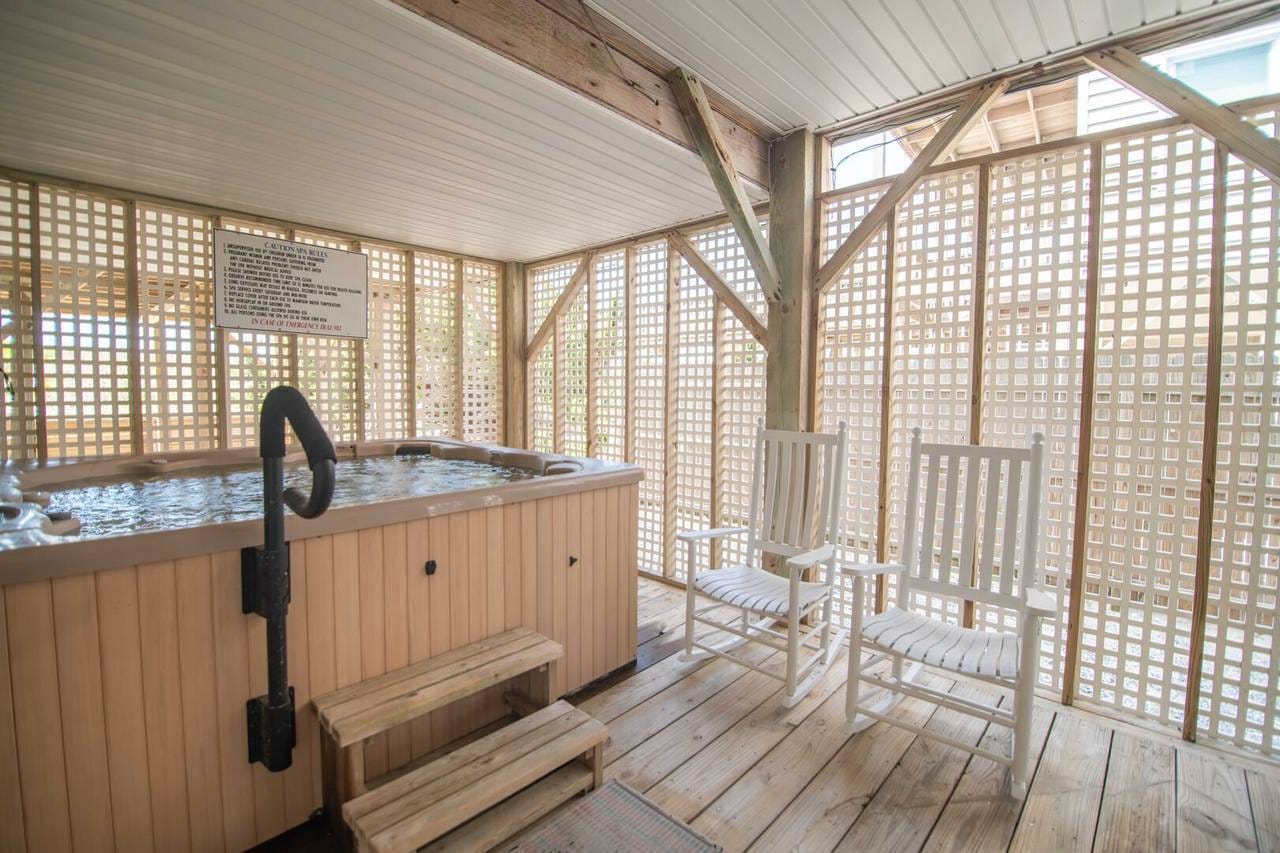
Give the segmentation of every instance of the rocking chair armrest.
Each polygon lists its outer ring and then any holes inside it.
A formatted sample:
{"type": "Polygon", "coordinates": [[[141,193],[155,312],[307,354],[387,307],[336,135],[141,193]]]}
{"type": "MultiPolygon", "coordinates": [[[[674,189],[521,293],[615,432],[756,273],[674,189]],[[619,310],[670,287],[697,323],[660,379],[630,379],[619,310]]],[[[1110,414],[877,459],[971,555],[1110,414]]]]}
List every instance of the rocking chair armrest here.
{"type": "Polygon", "coordinates": [[[895,575],[903,573],[906,569],[905,564],[887,563],[845,563],[842,568],[842,572],[847,576],[856,578],[871,577],[883,574],[891,574],[895,575]]]}
{"type": "Polygon", "coordinates": [[[1027,614],[1043,617],[1051,617],[1057,614],[1057,597],[1036,587],[1027,587],[1024,591],[1024,598],[1027,614]]]}
{"type": "Polygon", "coordinates": [[[682,542],[690,542],[715,539],[748,532],[748,527],[722,527],[718,528],[678,532],[675,537],[682,542]]]}
{"type": "Polygon", "coordinates": [[[791,574],[811,568],[830,559],[834,553],[834,545],[829,543],[809,551],[794,555],[785,560],[786,566],[791,574]]]}

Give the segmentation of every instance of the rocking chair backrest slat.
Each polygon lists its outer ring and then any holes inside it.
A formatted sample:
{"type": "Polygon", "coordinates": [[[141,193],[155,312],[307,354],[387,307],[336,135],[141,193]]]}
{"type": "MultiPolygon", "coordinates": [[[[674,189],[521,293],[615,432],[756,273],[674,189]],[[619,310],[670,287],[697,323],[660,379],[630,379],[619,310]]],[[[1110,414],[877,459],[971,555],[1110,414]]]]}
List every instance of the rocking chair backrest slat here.
{"type": "Polygon", "coordinates": [[[1014,564],[1016,550],[1017,530],[1016,523],[1022,472],[1022,465],[1011,463],[1006,488],[1006,507],[1005,511],[1006,527],[1002,543],[1002,549],[1000,579],[1000,591],[1002,595],[1011,595],[1013,588],[1013,572],[1008,569],[1014,564]],[[1011,519],[1016,521],[1011,524],[1007,521],[1011,519]]]}
{"type": "Polygon", "coordinates": [[[804,493],[806,481],[818,475],[816,470],[810,471],[806,457],[808,448],[797,442],[792,448],[794,463],[792,471],[796,473],[791,482],[791,497],[789,517],[789,527],[786,541],[793,543],[810,541],[810,531],[805,530],[804,521],[805,512],[804,501],[804,493]],[[805,471],[804,477],[799,475],[799,471],[805,471]]]}
{"type": "Polygon", "coordinates": [[[977,506],[981,476],[978,477],[980,461],[970,459],[966,480],[966,489],[962,513],[963,525],[959,563],[960,567],[973,566],[978,520],[977,506]]]}
{"type": "Polygon", "coordinates": [[[936,529],[937,499],[939,484],[940,464],[930,464],[929,476],[923,517],[924,521],[924,536],[919,559],[923,561],[917,574],[922,578],[937,579],[933,570],[934,538],[936,529]]]}
{"type": "Polygon", "coordinates": [[[912,430],[911,457],[901,557],[908,569],[899,582],[899,606],[910,607],[912,590],[1007,608],[1018,608],[1024,586],[1037,583],[1035,565],[1043,439],[1037,432],[1030,448],[991,448],[978,446],[923,444],[919,428],[912,430]],[[922,503],[918,495],[923,475],[925,495],[922,503]]]}
{"type": "MultiPolygon", "coordinates": [[[[984,535],[982,538],[981,553],[977,575],[979,588],[990,589],[993,573],[995,542],[996,536],[984,535]]],[[[985,532],[995,530],[998,523],[999,488],[990,488],[986,489],[985,509],[982,528],[985,532]]],[[[994,457],[988,463],[988,481],[1001,482],[1001,469],[1005,461],[994,457]]]]}
{"type": "Polygon", "coordinates": [[[787,557],[838,539],[842,513],[839,506],[843,499],[844,461],[846,454],[846,429],[843,423],[836,434],[820,434],[764,429],[762,422],[757,429],[753,471],[749,553],[763,552],[787,557]]]}

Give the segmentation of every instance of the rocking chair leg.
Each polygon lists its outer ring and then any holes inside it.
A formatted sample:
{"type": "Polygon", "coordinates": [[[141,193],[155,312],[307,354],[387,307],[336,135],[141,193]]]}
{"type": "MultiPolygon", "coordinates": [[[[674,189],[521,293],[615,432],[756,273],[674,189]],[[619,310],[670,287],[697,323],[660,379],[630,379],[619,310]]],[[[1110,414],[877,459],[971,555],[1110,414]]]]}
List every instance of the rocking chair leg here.
{"type": "Polygon", "coordinates": [[[846,686],[846,702],[845,717],[847,722],[853,722],[857,717],[860,694],[862,641],[861,630],[861,614],[855,610],[851,632],[848,665],[848,676],[846,686]]]}
{"type": "Polygon", "coordinates": [[[798,678],[799,639],[800,635],[800,623],[798,593],[793,593],[790,598],[788,613],[787,640],[787,652],[785,686],[785,699],[789,702],[795,700],[798,678]]]}
{"type": "Polygon", "coordinates": [[[686,582],[686,590],[687,594],[685,632],[684,655],[686,660],[693,656],[696,627],[695,622],[696,600],[695,586],[692,577],[687,577],[686,582]]]}
{"type": "Polygon", "coordinates": [[[827,594],[823,609],[823,618],[824,624],[820,634],[820,647],[823,652],[823,662],[831,660],[830,647],[831,626],[832,618],[832,598],[835,593],[827,594]]]}
{"type": "Polygon", "coordinates": [[[1039,634],[1039,620],[1031,619],[1023,628],[1021,647],[1021,666],[1025,671],[1020,671],[1014,699],[1014,715],[1013,748],[1011,772],[1011,795],[1020,800],[1026,796],[1030,773],[1030,739],[1033,710],[1035,681],[1033,666],[1035,661],[1036,639],[1039,634]]]}

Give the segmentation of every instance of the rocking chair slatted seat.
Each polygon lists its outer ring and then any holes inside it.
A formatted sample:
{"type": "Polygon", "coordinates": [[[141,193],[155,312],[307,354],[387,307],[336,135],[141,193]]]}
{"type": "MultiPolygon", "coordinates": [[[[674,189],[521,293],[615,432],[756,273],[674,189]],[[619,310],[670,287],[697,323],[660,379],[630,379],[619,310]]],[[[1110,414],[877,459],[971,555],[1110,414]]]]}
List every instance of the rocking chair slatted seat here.
{"type": "Polygon", "coordinates": [[[683,532],[676,536],[687,545],[687,614],[684,658],[690,659],[712,655],[724,657],[785,682],[784,703],[789,706],[801,700],[828,669],[845,638],[845,631],[834,631],[833,606],[838,603],[835,547],[839,539],[845,478],[846,428],[842,422],[834,435],[764,429],[762,420],[756,430],[748,526],[683,532]],[[697,571],[697,551],[699,542],[746,534],[746,564],[697,571]],[[743,659],[732,650],[753,641],[785,653],[783,675],[743,659]],[[779,560],[786,574],[774,574],[762,566],[767,555],[779,560]],[[727,606],[741,612],[727,622],[710,614],[727,606]],[[717,632],[729,636],[714,645],[704,638],[717,632]],[[703,636],[697,635],[698,625],[714,629],[703,636]],[[699,609],[698,595],[711,600],[699,609]],[[774,627],[785,619],[785,631],[774,627]],[[815,623],[804,624],[819,612],[815,623]],[[821,575],[806,581],[805,574],[821,575]]]}
{"type": "Polygon", "coordinates": [[[846,716],[865,725],[879,719],[1011,767],[1011,791],[1018,799],[1025,796],[1030,767],[1030,728],[1036,671],[1035,657],[1042,619],[1056,614],[1056,601],[1039,587],[1036,565],[1044,436],[1036,432],[1029,449],[924,444],[918,427],[912,433],[901,564],[848,564],[843,572],[854,579],[846,716]],[[1014,729],[1012,755],[1001,755],[903,723],[887,711],[902,694],[922,699],[1014,729]],[[992,706],[935,690],[912,679],[915,671],[904,673],[904,661],[933,666],[1008,688],[1014,692],[1013,709],[992,706]],[[1015,631],[993,631],[965,628],[912,609],[921,594],[980,605],[1013,617],[1015,631]],[[883,574],[897,575],[897,605],[864,619],[864,580],[883,574]],[[892,675],[887,678],[868,674],[861,657],[864,646],[892,658],[892,675]],[[885,699],[874,707],[860,705],[860,687],[863,682],[886,689],[885,699]],[[919,505],[922,469],[927,461],[924,506],[919,505]]]}

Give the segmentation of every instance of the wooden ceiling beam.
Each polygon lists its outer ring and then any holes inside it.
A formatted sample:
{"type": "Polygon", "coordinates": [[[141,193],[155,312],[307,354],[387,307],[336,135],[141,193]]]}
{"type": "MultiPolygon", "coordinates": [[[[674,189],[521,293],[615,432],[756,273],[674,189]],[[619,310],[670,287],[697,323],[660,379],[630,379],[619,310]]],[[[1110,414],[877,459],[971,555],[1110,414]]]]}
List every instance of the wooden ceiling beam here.
{"type": "Polygon", "coordinates": [[[667,238],[671,246],[685,259],[704,282],[710,287],[717,297],[763,347],[768,348],[767,333],[766,326],[704,257],[686,236],[677,231],[667,233],[667,238]]]}
{"type": "Polygon", "coordinates": [[[568,308],[576,298],[587,278],[588,273],[596,256],[596,252],[588,252],[583,255],[565,288],[558,297],[539,328],[528,344],[525,353],[526,363],[535,357],[554,331],[557,320],[568,308]]]}
{"type": "MultiPolygon", "coordinates": [[[[684,123],[670,87],[662,77],[624,52],[612,49],[596,32],[589,19],[576,20],[536,0],[394,0],[398,5],[526,67],[617,112],[691,151],[699,151],[684,123]]],[[[766,189],[768,185],[768,138],[719,111],[713,111],[713,122],[727,148],[732,151],[740,176],[766,189]]]]}
{"type": "Polygon", "coordinates": [[[949,154],[958,140],[984,115],[988,106],[1007,89],[1008,79],[1000,79],[985,83],[975,88],[945,123],[939,127],[924,149],[890,185],[871,210],[837,248],[831,257],[820,268],[815,276],[815,294],[820,295],[838,279],[855,256],[878,232],[903,197],[910,192],[931,165],[949,154]]]}
{"type": "Polygon", "coordinates": [[[1146,63],[1135,53],[1125,47],[1113,47],[1085,55],[1085,59],[1090,65],[1138,94],[1167,109],[1224,145],[1237,157],[1266,174],[1273,181],[1280,181],[1280,142],[1265,135],[1254,125],[1230,110],[1211,101],[1192,88],[1146,63]]]}
{"type": "MultiPolygon", "coordinates": [[[[537,0],[543,5],[596,34],[613,50],[624,55],[663,79],[677,67],[671,60],[600,12],[581,0],[537,0]]],[[[714,111],[768,141],[777,138],[783,129],[750,112],[710,87],[704,86],[710,104],[714,111]]]]}
{"type": "Polygon", "coordinates": [[[782,296],[777,270],[759,221],[738,177],[730,150],[719,129],[700,82],[687,69],[677,68],[667,78],[689,132],[695,141],[699,152],[767,300],[776,303],[782,296]]]}

